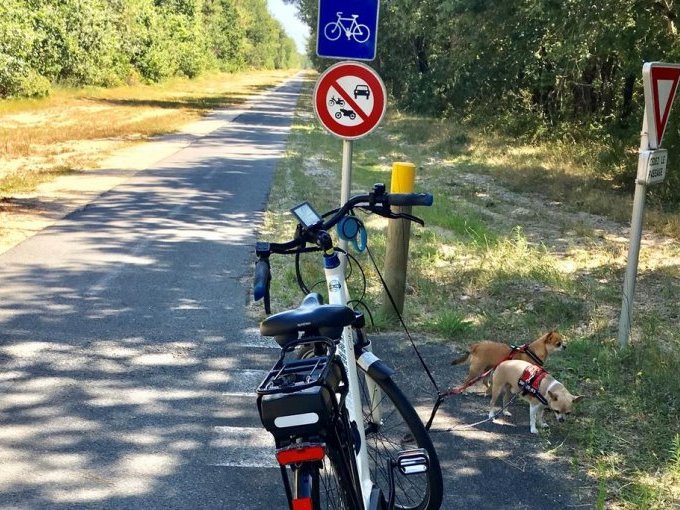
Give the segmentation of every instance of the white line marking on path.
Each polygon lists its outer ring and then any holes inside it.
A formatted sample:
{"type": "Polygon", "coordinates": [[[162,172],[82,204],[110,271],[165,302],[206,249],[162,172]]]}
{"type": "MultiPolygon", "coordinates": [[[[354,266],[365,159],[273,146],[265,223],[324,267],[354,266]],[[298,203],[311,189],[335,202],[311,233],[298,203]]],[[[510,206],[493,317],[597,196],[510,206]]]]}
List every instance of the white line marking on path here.
{"type": "Polygon", "coordinates": [[[244,427],[215,426],[213,432],[213,438],[210,443],[211,450],[215,453],[215,459],[207,464],[214,466],[260,468],[277,468],[278,465],[275,460],[275,443],[272,435],[263,428],[244,427]]]}

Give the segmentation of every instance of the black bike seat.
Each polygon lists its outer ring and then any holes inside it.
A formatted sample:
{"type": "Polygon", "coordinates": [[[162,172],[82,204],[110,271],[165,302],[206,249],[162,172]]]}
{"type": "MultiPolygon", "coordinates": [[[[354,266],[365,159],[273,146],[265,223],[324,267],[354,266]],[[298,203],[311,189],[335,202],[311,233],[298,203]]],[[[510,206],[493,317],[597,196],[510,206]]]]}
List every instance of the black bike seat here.
{"type": "Polygon", "coordinates": [[[299,307],[272,315],[261,322],[260,327],[261,336],[273,336],[282,347],[292,340],[297,339],[300,332],[309,335],[317,335],[326,336],[332,339],[338,339],[342,334],[343,328],[353,323],[356,317],[352,309],[343,305],[323,304],[323,299],[319,293],[310,293],[303,300],[299,307]]]}

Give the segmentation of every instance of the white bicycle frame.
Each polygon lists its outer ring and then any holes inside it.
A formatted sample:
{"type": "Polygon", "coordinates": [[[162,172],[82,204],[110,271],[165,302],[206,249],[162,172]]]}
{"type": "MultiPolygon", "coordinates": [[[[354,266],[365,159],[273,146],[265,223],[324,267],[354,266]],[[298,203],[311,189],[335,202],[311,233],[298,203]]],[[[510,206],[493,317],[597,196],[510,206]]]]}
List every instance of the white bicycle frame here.
{"type": "MultiPolygon", "coordinates": [[[[365,434],[358,375],[354,347],[354,335],[350,326],[344,328],[341,341],[339,342],[337,352],[341,359],[347,374],[349,387],[345,400],[345,405],[348,411],[350,421],[357,423],[361,443],[361,447],[356,455],[356,461],[362,493],[362,497],[365,509],[369,509],[370,499],[373,487],[373,482],[370,477],[370,472],[365,434]]],[[[345,260],[332,269],[326,268],[325,273],[330,304],[339,304],[348,306],[350,299],[345,276],[345,260]]],[[[379,407],[373,404],[380,401],[380,389],[370,378],[366,377],[367,390],[369,394],[371,406],[374,410],[373,416],[380,421],[379,407]]],[[[371,352],[365,352],[358,362],[365,370],[377,359],[371,352]]]]}

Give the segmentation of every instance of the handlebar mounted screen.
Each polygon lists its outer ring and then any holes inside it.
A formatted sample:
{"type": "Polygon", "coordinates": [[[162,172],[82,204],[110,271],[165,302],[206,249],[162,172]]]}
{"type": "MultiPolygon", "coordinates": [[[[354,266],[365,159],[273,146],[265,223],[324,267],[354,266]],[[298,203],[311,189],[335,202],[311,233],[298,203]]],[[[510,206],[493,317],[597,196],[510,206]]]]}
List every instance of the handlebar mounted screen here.
{"type": "Polygon", "coordinates": [[[308,202],[305,201],[291,209],[291,213],[295,216],[304,227],[309,228],[323,222],[321,217],[308,202]]]}

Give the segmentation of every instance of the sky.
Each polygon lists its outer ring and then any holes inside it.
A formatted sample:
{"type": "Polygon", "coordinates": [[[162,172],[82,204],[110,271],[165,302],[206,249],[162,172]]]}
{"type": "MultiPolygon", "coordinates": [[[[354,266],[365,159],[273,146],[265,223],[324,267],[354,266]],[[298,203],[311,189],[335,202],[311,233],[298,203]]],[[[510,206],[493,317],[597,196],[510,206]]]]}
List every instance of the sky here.
{"type": "Polygon", "coordinates": [[[287,33],[296,43],[298,51],[303,54],[306,53],[306,42],[309,36],[309,28],[296,17],[297,9],[293,6],[288,4],[284,4],[283,0],[267,0],[268,9],[272,14],[283,26],[287,33]]]}

